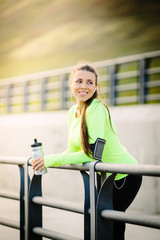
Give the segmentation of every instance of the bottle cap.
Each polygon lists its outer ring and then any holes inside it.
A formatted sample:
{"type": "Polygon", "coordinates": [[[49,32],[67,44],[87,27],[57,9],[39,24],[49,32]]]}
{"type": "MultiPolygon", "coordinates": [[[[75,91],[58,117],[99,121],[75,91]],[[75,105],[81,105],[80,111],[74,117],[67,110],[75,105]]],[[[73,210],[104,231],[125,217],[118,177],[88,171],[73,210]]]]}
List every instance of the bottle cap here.
{"type": "Polygon", "coordinates": [[[30,146],[33,147],[37,147],[42,146],[42,143],[41,142],[37,142],[37,139],[34,139],[34,143],[30,146]]]}

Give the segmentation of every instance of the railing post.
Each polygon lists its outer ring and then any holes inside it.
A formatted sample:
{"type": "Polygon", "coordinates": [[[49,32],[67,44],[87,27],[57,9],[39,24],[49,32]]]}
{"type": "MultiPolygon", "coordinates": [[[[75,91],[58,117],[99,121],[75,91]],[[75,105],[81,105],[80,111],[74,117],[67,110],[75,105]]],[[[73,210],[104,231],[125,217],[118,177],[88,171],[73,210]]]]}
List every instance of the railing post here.
{"type": "Polygon", "coordinates": [[[23,111],[26,112],[28,111],[28,101],[29,103],[28,99],[29,95],[28,97],[28,83],[26,80],[23,84],[23,95],[24,93],[23,100],[23,111]]]}
{"type": "Polygon", "coordinates": [[[25,170],[25,187],[24,185],[25,191],[24,198],[25,204],[24,209],[25,207],[25,240],[28,240],[28,214],[29,216],[28,211],[29,213],[28,208],[28,195],[30,183],[30,178],[28,172],[28,165],[31,158],[30,158],[25,162],[24,166],[25,170]]]}
{"type": "Polygon", "coordinates": [[[67,87],[68,83],[67,80],[67,76],[68,75],[64,74],[62,75],[61,76],[61,107],[62,109],[66,109],[67,107],[67,87]]]}
{"type": "Polygon", "coordinates": [[[112,106],[116,105],[116,97],[117,95],[116,90],[117,80],[116,75],[117,71],[117,67],[116,65],[112,65],[110,66],[109,67],[109,74],[110,88],[110,92],[109,96],[110,100],[110,105],[114,105],[112,106]]]}
{"type": "Polygon", "coordinates": [[[83,178],[84,186],[85,197],[84,202],[84,240],[89,240],[90,238],[90,216],[89,212],[90,206],[90,201],[89,186],[89,176],[86,172],[82,171],[81,170],[81,174],[83,178]]]}
{"type": "Polygon", "coordinates": [[[104,209],[108,209],[113,210],[112,194],[113,188],[113,184],[116,174],[115,172],[114,174],[113,174],[107,178],[105,180],[102,185],[98,195],[96,209],[96,240],[101,240],[105,239],[109,240],[113,240],[113,221],[109,220],[106,220],[102,218],[101,213],[104,209]]]}
{"type": "Polygon", "coordinates": [[[24,167],[21,165],[19,165],[20,175],[20,240],[24,240],[25,238],[24,226],[25,222],[25,217],[24,202],[24,167]]]}
{"type": "Polygon", "coordinates": [[[95,164],[96,166],[97,162],[91,162],[89,166],[90,176],[89,180],[90,180],[89,184],[90,183],[89,187],[90,185],[89,191],[90,189],[90,225],[91,229],[90,230],[91,234],[91,238],[89,239],[94,240],[96,240],[96,207],[97,193],[98,195],[97,190],[95,184],[95,164]]]}
{"type": "Polygon", "coordinates": [[[146,84],[148,80],[147,69],[149,66],[149,58],[148,60],[146,59],[141,59],[141,61],[140,59],[138,63],[139,65],[139,102],[140,104],[144,104],[146,101],[147,89],[146,84]]]}
{"type": "Polygon", "coordinates": [[[42,227],[42,205],[36,204],[32,202],[33,197],[36,196],[42,196],[41,184],[41,180],[42,176],[40,175],[34,175],[32,179],[32,181],[30,185],[29,194],[29,198],[28,215],[28,240],[33,240],[31,239],[38,240],[42,240],[42,236],[37,235],[33,233],[32,229],[35,227],[42,227]]]}
{"type": "Polygon", "coordinates": [[[9,84],[7,87],[7,94],[8,92],[7,97],[7,111],[9,114],[12,110],[12,84],[9,84]]]}
{"type": "Polygon", "coordinates": [[[44,110],[46,110],[46,106],[47,100],[46,102],[47,98],[47,79],[41,79],[41,108],[42,112],[44,110]]]}

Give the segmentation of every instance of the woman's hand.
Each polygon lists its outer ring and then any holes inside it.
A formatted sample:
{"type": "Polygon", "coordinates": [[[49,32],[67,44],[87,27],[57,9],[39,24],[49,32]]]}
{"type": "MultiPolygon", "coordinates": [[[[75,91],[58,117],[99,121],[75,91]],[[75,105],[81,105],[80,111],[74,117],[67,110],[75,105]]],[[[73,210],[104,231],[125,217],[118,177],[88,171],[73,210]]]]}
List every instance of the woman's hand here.
{"type": "Polygon", "coordinates": [[[33,160],[32,163],[33,170],[37,171],[40,167],[40,172],[42,172],[45,168],[44,159],[41,155],[41,157],[33,160]]]}

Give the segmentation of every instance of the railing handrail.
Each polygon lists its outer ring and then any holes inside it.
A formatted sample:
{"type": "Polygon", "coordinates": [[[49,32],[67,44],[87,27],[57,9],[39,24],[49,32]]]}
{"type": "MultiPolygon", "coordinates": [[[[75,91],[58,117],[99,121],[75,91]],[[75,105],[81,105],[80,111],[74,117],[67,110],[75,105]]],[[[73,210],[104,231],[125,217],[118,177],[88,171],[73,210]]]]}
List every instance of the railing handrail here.
{"type": "MultiPolygon", "coordinates": [[[[92,62],[92,65],[96,68],[99,73],[99,78],[98,80],[100,88],[98,88],[99,97],[108,105],[112,106],[116,105],[129,104],[160,103],[160,81],[159,77],[160,69],[160,50],[149,52],[107,60],[92,62]]],[[[6,113],[38,111],[45,111],[67,109],[73,104],[73,100],[69,86],[69,76],[73,66],[69,66],[67,67],[29,74],[7,78],[0,79],[0,113],[6,113]]]]}
{"type": "Polygon", "coordinates": [[[33,197],[32,201],[37,204],[39,204],[45,206],[59,209],[72,212],[82,214],[84,214],[84,210],[78,206],[73,206],[73,203],[70,204],[61,202],[59,200],[58,202],[53,200],[53,199],[51,200],[43,197],[35,196],[37,197],[33,197]]]}
{"type": "Polygon", "coordinates": [[[139,216],[138,214],[132,213],[126,213],[114,210],[103,210],[101,214],[101,216],[105,218],[106,219],[124,221],[122,222],[130,223],[138,225],[145,226],[149,227],[156,228],[160,229],[160,218],[157,216],[153,216],[144,214],[139,216]]]}
{"type": "MultiPolygon", "coordinates": [[[[95,167],[95,171],[98,172],[104,172],[121,173],[136,174],[148,176],[160,176],[160,167],[159,165],[139,164],[124,164],[112,163],[98,162],[95,167]]],[[[22,165],[24,165],[27,160],[23,157],[2,156],[0,156],[0,157],[0,163],[3,164],[22,165]]],[[[88,162],[84,164],[78,164],[64,165],[57,167],[49,167],[52,168],[61,169],[72,170],[89,171],[89,168],[90,162],[88,162]]],[[[31,163],[27,164],[31,166],[31,163]]]]}
{"type": "MultiPolygon", "coordinates": [[[[147,176],[160,176],[160,166],[155,165],[151,165],[137,164],[138,165],[130,164],[126,164],[110,163],[98,162],[95,167],[95,171],[98,172],[107,172],[118,173],[122,173],[127,174],[125,173],[131,174],[135,174],[147,176]]],[[[88,162],[83,165],[77,164],[67,165],[56,167],[49,167],[52,168],[56,168],[60,169],[73,170],[88,171],[90,163],[88,162]]]]}
{"type": "Polygon", "coordinates": [[[23,157],[19,157],[5,156],[0,156],[0,163],[4,164],[19,165],[24,165],[27,160],[28,159],[23,157]]]}
{"type": "MultiPolygon", "coordinates": [[[[124,164],[96,162],[96,166],[93,162],[89,162],[84,164],[67,165],[56,167],[50,167],[55,169],[76,170],[83,172],[90,171],[90,179],[95,175],[91,173],[91,169],[95,168],[95,172],[107,172],[113,173],[112,178],[114,181],[114,173],[120,173],[135,174],[139,175],[159,177],[160,175],[160,166],[154,165],[145,165],[137,164],[139,165],[128,164],[124,164]]],[[[155,216],[145,215],[140,216],[137,214],[118,212],[114,210],[110,209],[103,209],[100,213],[102,218],[109,220],[116,220],[143,226],[160,229],[160,218],[155,216]]],[[[37,186],[40,192],[41,178],[40,179],[40,175],[37,179],[33,177],[34,183],[30,188],[32,188],[32,192],[29,198],[29,202],[31,202],[35,205],[51,207],[82,214],[88,214],[92,220],[93,213],[91,204],[89,209],[83,210],[69,204],[64,205],[55,201],[49,201],[49,199],[44,198],[39,195],[33,194],[36,188],[35,183],[40,185],[37,186]]],[[[48,237],[52,239],[55,237],[63,239],[78,239],[71,236],[64,235],[41,227],[36,225],[32,226],[32,232],[40,236],[48,237]]],[[[28,165],[32,165],[25,159],[27,158],[20,157],[0,156],[0,164],[6,164],[17,165],[21,168],[28,168],[28,165]]],[[[18,223],[10,220],[6,219],[0,217],[0,224],[6,226],[23,230],[22,226],[21,224],[21,228],[18,223]]],[[[9,194],[2,191],[0,193],[0,197],[4,197],[12,199],[18,200],[15,194],[9,194]]],[[[20,239],[28,240],[28,233],[25,233],[25,237],[20,239]]],[[[94,234],[92,224],[91,225],[91,231],[93,235],[91,235],[91,238],[94,234]]],[[[90,192],[90,200],[95,195],[90,192]]],[[[24,213],[28,215],[28,209],[26,209],[24,213]]],[[[93,186],[93,178],[90,182],[93,186]]],[[[25,232],[28,228],[25,224],[25,232]]],[[[31,206],[29,212],[32,212],[32,208],[31,206]]],[[[27,195],[28,196],[26,191],[25,193],[25,199],[27,195]]],[[[24,170],[28,174],[28,170],[24,170]]],[[[110,186],[106,184],[105,188],[106,190],[106,186],[110,186]]],[[[27,203],[25,207],[28,207],[27,203]]],[[[28,221],[27,217],[25,221],[28,221]]]]}
{"type": "MultiPolygon", "coordinates": [[[[17,76],[6,78],[1,78],[0,81],[0,86],[2,85],[6,85],[11,84],[14,79],[14,81],[13,83],[19,82],[23,82],[27,81],[34,80],[41,78],[47,78],[53,76],[62,75],[68,73],[72,70],[73,66],[73,65],[70,66],[61,68],[53,69],[45,71],[29,74],[28,74],[17,76]]],[[[147,53],[136,54],[131,56],[126,56],[112,59],[99,61],[93,62],[92,63],[93,66],[99,68],[107,66],[122,64],[136,61],[144,59],[156,57],[160,56],[160,50],[156,50],[158,51],[145,52],[147,53]]]]}

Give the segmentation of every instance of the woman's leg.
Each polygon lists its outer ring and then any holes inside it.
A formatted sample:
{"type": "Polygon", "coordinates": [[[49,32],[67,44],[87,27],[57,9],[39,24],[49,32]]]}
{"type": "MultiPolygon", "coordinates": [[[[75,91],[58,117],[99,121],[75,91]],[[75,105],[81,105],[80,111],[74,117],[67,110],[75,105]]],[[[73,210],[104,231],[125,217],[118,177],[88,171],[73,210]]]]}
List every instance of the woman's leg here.
{"type": "MultiPolygon", "coordinates": [[[[113,188],[113,206],[114,210],[123,211],[125,211],[130,205],[134,199],[137,194],[139,189],[141,185],[142,180],[142,176],[136,175],[129,175],[125,178],[121,179],[117,181],[115,181],[115,184],[113,188]]],[[[116,221],[114,223],[114,240],[124,240],[125,228],[125,223],[116,221]]]]}

